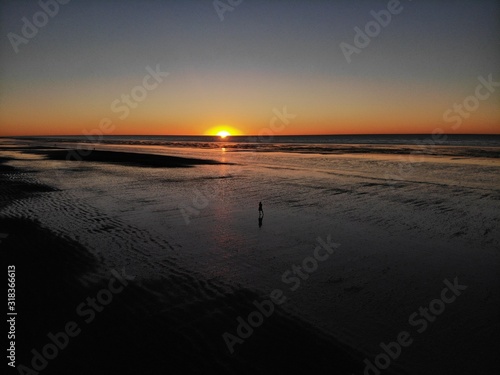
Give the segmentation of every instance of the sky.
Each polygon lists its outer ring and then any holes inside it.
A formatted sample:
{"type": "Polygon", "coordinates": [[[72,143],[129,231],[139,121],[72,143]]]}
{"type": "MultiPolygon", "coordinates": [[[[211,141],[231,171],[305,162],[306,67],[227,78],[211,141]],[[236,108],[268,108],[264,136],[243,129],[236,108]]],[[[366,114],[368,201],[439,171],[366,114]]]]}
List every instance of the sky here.
{"type": "Polygon", "coordinates": [[[232,134],[354,134],[427,134],[440,131],[450,134],[500,134],[500,60],[500,2],[483,0],[399,1],[242,0],[114,1],[42,0],[38,1],[4,0],[0,5],[0,136],[27,135],[81,135],[100,132],[109,135],[186,135],[213,134],[225,129],[232,134]]]}

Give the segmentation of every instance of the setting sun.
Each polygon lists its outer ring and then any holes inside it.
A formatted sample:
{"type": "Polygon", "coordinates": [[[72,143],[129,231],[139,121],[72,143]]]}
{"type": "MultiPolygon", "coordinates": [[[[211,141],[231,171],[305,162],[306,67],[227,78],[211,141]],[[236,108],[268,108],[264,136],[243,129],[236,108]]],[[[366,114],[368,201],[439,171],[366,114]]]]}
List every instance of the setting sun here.
{"type": "Polygon", "coordinates": [[[224,138],[225,138],[231,134],[227,131],[223,130],[221,132],[220,130],[217,134],[219,137],[224,138]]]}
{"type": "Polygon", "coordinates": [[[235,136],[243,134],[240,130],[229,125],[223,124],[222,124],[211,128],[205,132],[206,135],[217,136],[221,138],[222,139],[226,138],[229,136],[235,136]]]}

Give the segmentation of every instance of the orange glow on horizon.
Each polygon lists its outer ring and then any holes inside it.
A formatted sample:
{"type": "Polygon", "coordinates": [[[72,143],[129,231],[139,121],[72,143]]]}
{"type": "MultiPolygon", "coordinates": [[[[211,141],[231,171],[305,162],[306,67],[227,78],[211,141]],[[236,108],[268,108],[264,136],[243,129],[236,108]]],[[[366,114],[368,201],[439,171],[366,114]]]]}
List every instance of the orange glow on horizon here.
{"type": "MultiPolygon", "coordinates": [[[[242,124],[240,128],[222,124],[207,128],[202,125],[190,125],[181,123],[171,124],[154,121],[146,124],[133,122],[128,123],[112,122],[115,127],[106,131],[100,130],[100,121],[96,120],[75,122],[45,121],[37,125],[16,121],[0,121],[0,137],[31,136],[82,136],[89,135],[95,138],[101,136],[141,135],[162,136],[191,136],[202,135],[219,136],[223,134],[227,137],[244,135],[253,136],[258,136],[263,129],[270,128],[266,123],[253,125],[249,124],[242,124]]],[[[274,132],[273,136],[298,135],[326,135],[413,134],[432,134],[435,130],[439,129],[446,134],[500,134],[499,124],[493,119],[480,119],[480,122],[466,121],[457,129],[453,129],[451,123],[437,121],[431,124],[418,121],[408,121],[402,125],[398,119],[383,122],[379,121],[354,121],[350,119],[342,119],[317,121],[307,119],[303,121],[297,120],[287,126],[281,131],[274,132]]]]}

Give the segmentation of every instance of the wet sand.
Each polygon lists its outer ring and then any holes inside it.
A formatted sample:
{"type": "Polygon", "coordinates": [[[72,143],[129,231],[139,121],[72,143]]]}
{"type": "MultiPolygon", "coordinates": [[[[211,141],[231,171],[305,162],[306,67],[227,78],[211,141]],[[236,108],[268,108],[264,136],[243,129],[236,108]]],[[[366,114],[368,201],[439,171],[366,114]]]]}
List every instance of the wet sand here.
{"type": "MultiPolygon", "coordinates": [[[[129,280],[123,290],[115,295],[108,305],[97,305],[94,319],[87,323],[91,314],[84,314],[77,308],[91,296],[98,296],[101,291],[109,288],[109,280],[114,277],[109,270],[103,269],[101,260],[79,243],[54,233],[29,218],[2,218],[0,222],[1,231],[9,235],[0,245],[8,263],[16,266],[17,319],[16,346],[16,363],[33,369],[34,350],[40,353],[52,342],[48,335],[61,333],[69,322],[75,322],[80,331],[76,337],[70,337],[68,345],[63,349],[59,349],[55,358],[44,362],[37,357],[42,374],[152,374],[163,373],[182,374],[213,373],[228,374],[323,373],[349,374],[361,369],[359,353],[341,345],[330,336],[279,309],[258,329],[258,333],[231,355],[221,339],[221,332],[232,330],[234,316],[242,311],[256,310],[253,301],[262,301],[262,296],[243,288],[236,289],[205,280],[194,272],[177,267],[169,276],[150,280],[129,280]]],[[[0,210],[14,201],[28,199],[34,195],[52,192],[53,188],[36,183],[23,182],[12,179],[19,171],[4,164],[9,159],[3,158],[0,165],[0,210]]]]}
{"type": "Polygon", "coordinates": [[[29,296],[19,308],[32,323],[18,332],[29,340],[19,344],[19,363],[29,364],[32,348],[41,348],[48,341],[47,332],[59,332],[68,321],[76,321],[83,330],[48,366],[45,373],[147,374],[162,371],[186,374],[212,370],[222,373],[363,373],[365,357],[373,362],[381,350],[379,344],[395,340],[400,331],[409,330],[416,341],[383,373],[414,374],[471,373],[494,374],[497,367],[499,296],[498,291],[499,199],[497,166],[494,157],[487,163],[478,158],[476,165],[448,162],[449,156],[419,164],[390,184],[383,180],[385,170],[397,171],[398,163],[368,157],[307,156],[269,153],[248,159],[246,155],[181,150],[176,157],[217,161],[188,168],[169,168],[163,159],[163,168],[151,168],[144,155],[122,155],[113,163],[97,150],[93,160],[66,161],[67,150],[10,145],[1,165],[0,232],[10,234],[0,245],[19,265],[19,297],[29,296]],[[246,318],[255,308],[253,301],[263,301],[277,286],[285,289],[288,300],[230,355],[222,337],[224,332],[235,333],[239,315],[246,318]],[[408,323],[408,316],[440,296],[444,279],[456,278],[469,287],[421,336],[408,323]],[[317,237],[329,235],[342,246],[292,293],[281,279],[283,272],[311,255],[317,237]],[[80,304],[107,287],[113,270],[122,271],[138,276],[88,325],[76,310],[80,304]],[[264,226],[258,227],[256,202],[264,200],[264,226]],[[181,209],[189,206],[197,211],[186,224],[181,209]]]}

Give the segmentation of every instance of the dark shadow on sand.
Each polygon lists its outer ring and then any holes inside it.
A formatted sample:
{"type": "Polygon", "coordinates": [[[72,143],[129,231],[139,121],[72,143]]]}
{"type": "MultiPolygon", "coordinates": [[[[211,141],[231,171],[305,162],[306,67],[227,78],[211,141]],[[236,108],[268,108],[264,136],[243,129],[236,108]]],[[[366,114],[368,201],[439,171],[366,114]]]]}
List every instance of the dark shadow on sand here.
{"type": "Polygon", "coordinates": [[[47,334],[61,332],[68,321],[74,321],[82,331],[52,360],[41,374],[156,374],[160,373],[183,374],[215,373],[220,374],[330,373],[335,374],[351,374],[362,369],[359,358],[355,359],[355,352],[341,346],[331,338],[304,322],[287,314],[279,308],[242,344],[236,345],[234,356],[230,354],[221,335],[225,332],[236,334],[237,316],[246,316],[256,309],[252,301],[262,301],[264,297],[246,289],[236,289],[229,293],[213,294],[217,287],[190,274],[174,275],[154,281],[144,281],[141,285],[131,282],[121,293],[114,295],[112,302],[88,324],[77,312],[76,307],[108,286],[108,280],[102,273],[95,284],[87,286],[80,282],[83,275],[96,273],[100,262],[76,242],[56,236],[33,221],[17,219],[0,219],[0,228],[10,234],[1,246],[11,264],[16,264],[17,286],[17,309],[22,319],[17,332],[17,363],[31,367],[32,349],[40,351],[49,341],[47,334]]]}
{"type": "Polygon", "coordinates": [[[77,150],[40,150],[36,151],[30,150],[30,153],[37,153],[46,155],[48,159],[53,160],[86,161],[96,162],[115,163],[124,165],[159,168],[183,168],[192,167],[198,165],[210,165],[229,164],[219,162],[214,160],[204,159],[190,158],[162,155],[146,154],[126,152],[103,151],[93,150],[85,150],[85,152],[80,152],[77,150]]]}

